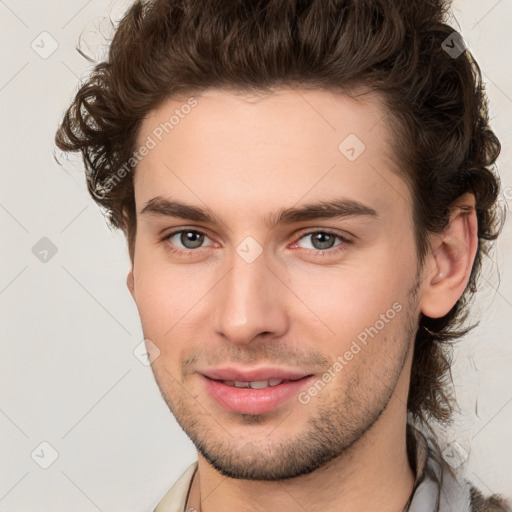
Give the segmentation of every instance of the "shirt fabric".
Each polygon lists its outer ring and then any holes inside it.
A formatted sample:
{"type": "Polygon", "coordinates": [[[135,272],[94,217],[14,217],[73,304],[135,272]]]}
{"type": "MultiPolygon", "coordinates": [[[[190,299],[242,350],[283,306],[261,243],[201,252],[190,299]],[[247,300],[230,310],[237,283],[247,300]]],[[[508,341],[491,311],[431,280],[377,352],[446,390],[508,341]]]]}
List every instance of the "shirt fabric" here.
{"type": "MultiPolygon", "coordinates": [[[[474,512],[501,509],[473,507],[473,498],[478,492],[468,481],[461,476],[457,476],[446,463],[442,457],[436,443],[408,422],[407,427],[407,449],[410,462],[415,472],[415,481],[412,493],[405,507],[403,512],[474,512]]],[[[185,471],[165,495],[153,512],[187,512],[185,508],[193,477],[198,467],[196,460],[185,471]]]]}

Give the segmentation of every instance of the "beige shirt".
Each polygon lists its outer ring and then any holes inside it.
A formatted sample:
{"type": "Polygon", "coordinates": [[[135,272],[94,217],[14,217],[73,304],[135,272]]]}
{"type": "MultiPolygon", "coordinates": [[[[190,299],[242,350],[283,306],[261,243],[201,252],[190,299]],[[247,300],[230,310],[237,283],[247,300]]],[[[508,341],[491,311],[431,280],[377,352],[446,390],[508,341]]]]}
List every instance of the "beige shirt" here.
{"type": "Polygon", "coordinates": [[[157,506],[154,512],[185,512],[186,504],[193,476],[197,468],[198,463],[196,461],[191,464],[179,478],[162,499],[157,506]]]}
{"type": "MultiPolygon", "coordinates": [[[[504,508],[481,508],[473,505],[473,498],[479,494],[468,481],[452,472],[443,460],[435,443],[409,423],[407,429],[407,446],[409,459],[415,472],[415,484],[410,498],[404,510],[406,512],[473,512],[491,510],[509,510],[504,508]]],[[[186,511],[186,506],[193,477],[198,465],[196,460],[185,471],[160,501],[154,512],[195,512],[194,509],[186,511]]]]}

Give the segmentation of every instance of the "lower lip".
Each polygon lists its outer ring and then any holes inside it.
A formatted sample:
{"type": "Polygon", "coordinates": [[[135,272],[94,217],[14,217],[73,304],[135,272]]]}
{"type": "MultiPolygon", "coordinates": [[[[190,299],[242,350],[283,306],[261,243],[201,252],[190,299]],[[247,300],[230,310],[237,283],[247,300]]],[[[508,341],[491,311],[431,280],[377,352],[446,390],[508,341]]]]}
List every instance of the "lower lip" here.
{"type": "Polygon", "coordinates": [[[285,382],[281,384],[261,389],[243,388],[239,388],[227,385],[219,381],[213,380],[203,376],[207,390],[211,397],[223,408],[230,411],[242,414],[261,414],[269,412],[277,408],[291,398],[297,395],[302,387],[306,386],[315,376],[309,376],[298,380],[285,382]]]}

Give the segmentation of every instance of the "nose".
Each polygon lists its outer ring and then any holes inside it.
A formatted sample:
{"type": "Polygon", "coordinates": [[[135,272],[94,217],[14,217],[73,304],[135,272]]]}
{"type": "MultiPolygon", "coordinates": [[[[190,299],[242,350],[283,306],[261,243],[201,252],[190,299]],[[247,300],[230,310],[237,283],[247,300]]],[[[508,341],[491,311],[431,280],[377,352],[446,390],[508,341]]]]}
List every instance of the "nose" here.
{"type": "Polygon", "coordinates": [[[259,336],[265,335],[270,338],[282,336],[288,329],[289,321],[286,308],[286,293],[277,271],[269,268],[264,252],[255,261],[248,263],[236,254],[234,254],[231,270],[217,286],[216,301],[217,302],[214,317],[214,327],[217,334],[235,344],[246,345],[259,336]]]}

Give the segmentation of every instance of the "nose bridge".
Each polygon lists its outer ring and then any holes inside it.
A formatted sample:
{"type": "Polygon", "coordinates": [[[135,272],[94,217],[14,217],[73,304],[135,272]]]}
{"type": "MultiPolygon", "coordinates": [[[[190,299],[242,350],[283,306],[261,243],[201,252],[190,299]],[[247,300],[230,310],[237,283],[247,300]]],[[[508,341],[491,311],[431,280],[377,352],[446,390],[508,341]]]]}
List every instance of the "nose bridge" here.
{"type": "Polygon", "coordinates": [[[286,313],[280,292],[278,280],[267,266],[269,262],[265,254],[261,253],[255,257],[247,258],[247,253],[239,250],[248,248],[242,242],[231,258],[231,269],[219,285],[218,296],[218,301],[215,318],[215,328],[217,333],[221,334],[232,342],[241,344],[249,342],[260,333],[268,333],[279,335],[286,329],[287,322],[286,313]]]}

